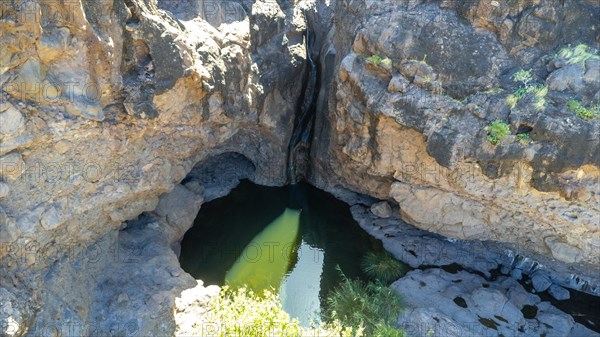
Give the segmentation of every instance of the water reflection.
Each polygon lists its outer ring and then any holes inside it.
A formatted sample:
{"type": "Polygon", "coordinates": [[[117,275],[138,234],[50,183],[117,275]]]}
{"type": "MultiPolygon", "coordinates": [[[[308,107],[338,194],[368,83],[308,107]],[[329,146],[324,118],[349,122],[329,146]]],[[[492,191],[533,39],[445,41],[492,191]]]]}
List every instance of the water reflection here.
{"type": "Polygon", "coordinates": [[[320,322],[321,300],[319,295],[321,288],[321,280],[323,272],[324,251],[315,247],[311,247],[307,242],[302,241],[298,250],[298,259],[293,269],[285,277],[279,289],[280,297],[282,301],[284,309],[293,317],[298,318],[300,322],[306,326],[312,322],[320,322]]]}
{"type": "Polygon", "coordinates": [[[222,285],[228,283],[233,286],[246,284],[255,289],[263,289],[269,286],[279,290],[285,310],[306,326],[313,320],[318,320],[320,311],[328,292],[342,280],[336,270],[337,264],[347,277],[367,279],[360,269],[360,260],[368,251],[382,251],[381,243],[361,230],[351,216],[347,205],[327,193],[305,184],[278,188],[259,186],[248,181],[244,181],[227,196],[203,205],[195,221],[194,227],[187,232],[182,242],[180,261],[183,269],[206,284],[222,285]]]}

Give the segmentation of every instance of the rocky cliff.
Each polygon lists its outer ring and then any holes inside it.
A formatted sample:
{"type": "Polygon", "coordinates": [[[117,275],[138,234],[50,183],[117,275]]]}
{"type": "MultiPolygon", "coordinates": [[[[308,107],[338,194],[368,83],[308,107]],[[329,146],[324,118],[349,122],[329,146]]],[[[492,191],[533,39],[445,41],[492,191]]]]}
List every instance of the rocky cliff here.
{"type": "Polygon", "coordinates": [[[583,119],[569,109],[569,101],[594,105],[600,98],[600,58],[590,52],[600,41],[598,16],[600,9],[595,2],[517,1],[474,1],[338,2],[330,39],[323,44],[321,57],[333,73],[321,103],[321,114],[313,150],[313,181],[319,186],[341,187],[398,203],[404,220],[419,227],[452,238],[511,242],[515,249],[545,254],[567,263],[590,264],[596,271],[600,263],[599,142],[600,119],[583,119]],[[500,141],[490,140],[490,127],[495,120],[506,124],[506,136],[500,141]],[[517,80],[523,72],[528,72],[527,86],[517,80]],[[576,45],[584,52],[582,59],[577,57],[576,45]]]}
{"type": "MultiPolygon", "coordinates": [[[[117,232],[143,212],[157,210],[160,195],[172,190],[195,166],[222,154],[227,158],[240,158],[243,167],[250,166],[251,178],[262,184],[283,185],[286,181],[286,152],[293,125],[294,103],[298,98],[306,58],[304,44],[305,22],[301,3],[262,1],[217,2],[213,1],[23,1],[3,1],[0,33],[2,42],[2,103],[0,115],[0,228],[2,273],[0,277],[2,303],[8,303],[1,319],[8,335],[19,335],[27,331],[34,335],[57,322],[120,322],[111,309],[111,285],[140,281],[126,264],[109,254],[136,237],[117,232]],[[99,253],[100,259],[81,259],[89,249],[99,253]],[[123,280],[108,280],[102,275],[123,274],[123,280]]],[[[146,334],[162,322],[148,324],[138,321],[146,334]]],[[[126,303],[127,295],[116,294],[114,305],[126,303]]],[[[181,272],[173,251],[170,262],[181,272]]],[[[148,268],[145,279],[154,279],[152,268],[148,268]]],[[[149,303],[145,295],[131,302],[149,303]]],[[[161,256],[169,257],[167,242],[161,256]]],[[[162,263],[146,261],[158,268],[162,263]]],[[[192,221],[197,209],[189,211],[192,221]]],[[[239,172],[240,165],[228,168],[239,172]]],[[[163,306],[168,313],[172,305],[163,306]]]]}
{"type": "Polygon", "coordinates": [[[107,1],[4,0],[0,20],[2,101],[0,112],[0,300],[4,306],[0,316],[4,331],[9,336],[106,332],[122,335],[170,335],[175,328],[173,308],[180,291],[193,288],[202,302],[205,290],[177,265],[177,245],[203,201],[223,195],[241,176],[269,186],[286,184],[287,151],[306,67],[305,34],[307,15],[317,37],[312,51],[319,60],[321,77],[309,178],[315,185],[331,191],[349,190],[396,203],[404,220],[427,230],[453,238],[505,242],[524,252],[540,253],[563,262],[575,273],[590,276],[600,268],[599,119],[583,119],[568,108],[571,100],[588,109],[600,99],[600,62],[592,50],[600,45],[597,1],[498,1],[238,0],[234,1],[142,0],[107,1]],[[496,144],[489,141],[491,123],[496,120],[509,124],[509,134],[496,144]],[[531,69],[527,86],[514,81],[514,73],[531,69]]]}

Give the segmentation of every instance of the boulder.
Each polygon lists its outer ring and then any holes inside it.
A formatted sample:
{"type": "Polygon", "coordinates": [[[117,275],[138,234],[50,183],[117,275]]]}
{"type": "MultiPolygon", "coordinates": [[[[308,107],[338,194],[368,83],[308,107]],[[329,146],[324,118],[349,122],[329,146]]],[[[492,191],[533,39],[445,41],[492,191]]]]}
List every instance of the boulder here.
{"type": "Polygon", "coordinates": [[[19,110],[13,105],[7,102],[0,104],[0,135],[6,135],[14,133],[24,126],[25,120],[19,110]]]}
{"type": "Polygon", "coordinates": [[[559,69],[550,74],[546,82],[547,85],[550,90],[562,91],[569,90],[579,91],[583,89],[585,85],[583,80],[584,70],[583,66],[579,64],[572,64],[559,69]]]}
{"type": "Polygon", "coordinates": [[[417,336],[427,336],[428,330],[432,329],[437,333],[442,326],[449,329],[446,333],[453,335],[454,331],[459,331],[464,336],[494,336],[499,335],[521,337],[536,335],[559,336],[570,336],[572,331],[581,331],[593,335],[591,331],[580,325],[574,323],[573,318],[558,309],[548,302],[540,302],[539,297],[526,291],[520,284],[510,277],[501,276],[494,280],[487,280],[478,275],[462,271],[452,274],[437,268],[431,268],[423,270],[413,270],[390,286],[404,299],[407,310],[399,318],[400,325],[407,330],[407,334],[417,336]],[[536,316],[525,319],[521,310],[526,306],[535,306],[536,316]],[[554,319],[556,324],[551,323],[554,319]]]}
{"type": "MultiPolygon", "coordinates": [[[[190,336],[198,332],[198,325],[203,323],[197,322],[209,308],[210,299],[219,295],[220,289],[219,287],[212,285],[205,287],[201,280],[197,280],[198,283],[196,287],[190,288],[183,291],[175,300],[175,317],[176,327],[175,336],[190,336]]],[[[207,323],[212,324],[212,322],[208,322],[207,323]]]]}
{"type": "Polygon", "coordinates": [[[511,274],[511,278],[512,277],[516,280],[521,280],[522,278],[522,271],[520,269],[516,268],[512,270],[510,274],[511,274]]]}
{"type": "Polygon", "coordinates": [[[381,218],[389,218],[392,214],[392,209],[388,202],[384,201],[373,204],[370,209],[373,214],[381,218]]]}
{"type": "Polygon", "coordinates": [[[533,287],[534,288],[536,292],[542,292],[547,290],[552,284],[552,283],[549,278],[545,273],[541,272],[535,272],[531,279],[533,287]]]}
{"type": "Polygon", "coordinates": [[[583,260],[583,256],[581,250],[573,246],[566,243],[555,237],[549,237],[544,240],[546,244],[555,258],[569,263],[577,263],[583,260]]]}
{"type": "Polygon", "coordinates": [[[561,301],[570,299],[570,292],[566,289],[562,287],[555,284],[554,284],[549,287],[548,292],[549,294],[557,300],[561,301]]]}
{"type": "Polygon", "coordinates": [[[404,76],[398,75],[394,75],[396,76],[393,76],[388,85],[388,90],[390,93],[394,93],[398,92],[400,93],[404,93],[408,90],[410,83],[404,76]]]}

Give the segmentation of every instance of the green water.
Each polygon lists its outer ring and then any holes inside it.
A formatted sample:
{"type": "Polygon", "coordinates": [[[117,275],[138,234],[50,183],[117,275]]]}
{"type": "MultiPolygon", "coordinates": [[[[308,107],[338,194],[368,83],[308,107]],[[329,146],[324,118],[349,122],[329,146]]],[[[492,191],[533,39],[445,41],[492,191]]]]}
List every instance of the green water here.
{"type": "Polygon", "coordinates": [[[318,320],[325,298],[330,290],[341,281],[336,265],[349,277],[367,279],[360,267],[360,260],[368,251],[383,251],[381,243],[364,233],[352,218],[347,205],[327,193],[305,184],[276,188],[260,186],[244,180],[227,196],[203,205],[192,228],[184,235],[180,259],[183,269],[206,284],[240,286],[245,284],[256,290],[272,287],[278,290],[285,310],[307,326],[312,320],[318,320]]]}
{"type": "Polygon", "coordinates": [[[286,208],[283,214],[276,219],[266,227],[247,245],[231,268],[226,272],[225,283],[233,287],[240,287],[246,285],[256,292],[280,285],[285,277],[296,254],[294,244],[297,240],[298,236],[300,219],[300,211],[286,208]],[[265,253],[268,257],[260,256],[265,253]],[[266,252],[261,251],[266,248],[266,252]]]}

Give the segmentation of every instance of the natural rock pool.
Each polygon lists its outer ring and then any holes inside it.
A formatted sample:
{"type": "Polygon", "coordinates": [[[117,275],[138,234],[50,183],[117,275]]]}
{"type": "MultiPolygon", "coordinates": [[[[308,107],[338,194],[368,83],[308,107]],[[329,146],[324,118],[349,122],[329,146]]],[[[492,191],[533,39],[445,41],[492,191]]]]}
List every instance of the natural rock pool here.
{"type": "Polygon", "coordinates": [[[192,228],[187,232],[182,242],[180,260],[182,268],[197,279],[201,279],[207,284],[239,286],[245,283],[256,290],[272,287],[278,290],[285,310],[293,317],[297,317],[304,325],[321,318],[319,314],[329,291],[342,280],[336,266],[349,278],[367,279],[360,267],[360,261],[367,252],[383,250],[381,242],[365,233],[351,216],[348,205],[329,194],[304,183],[282,187],[266,187],[257,185],[245,180],[228,195],[203,205],[192,228]]]}

